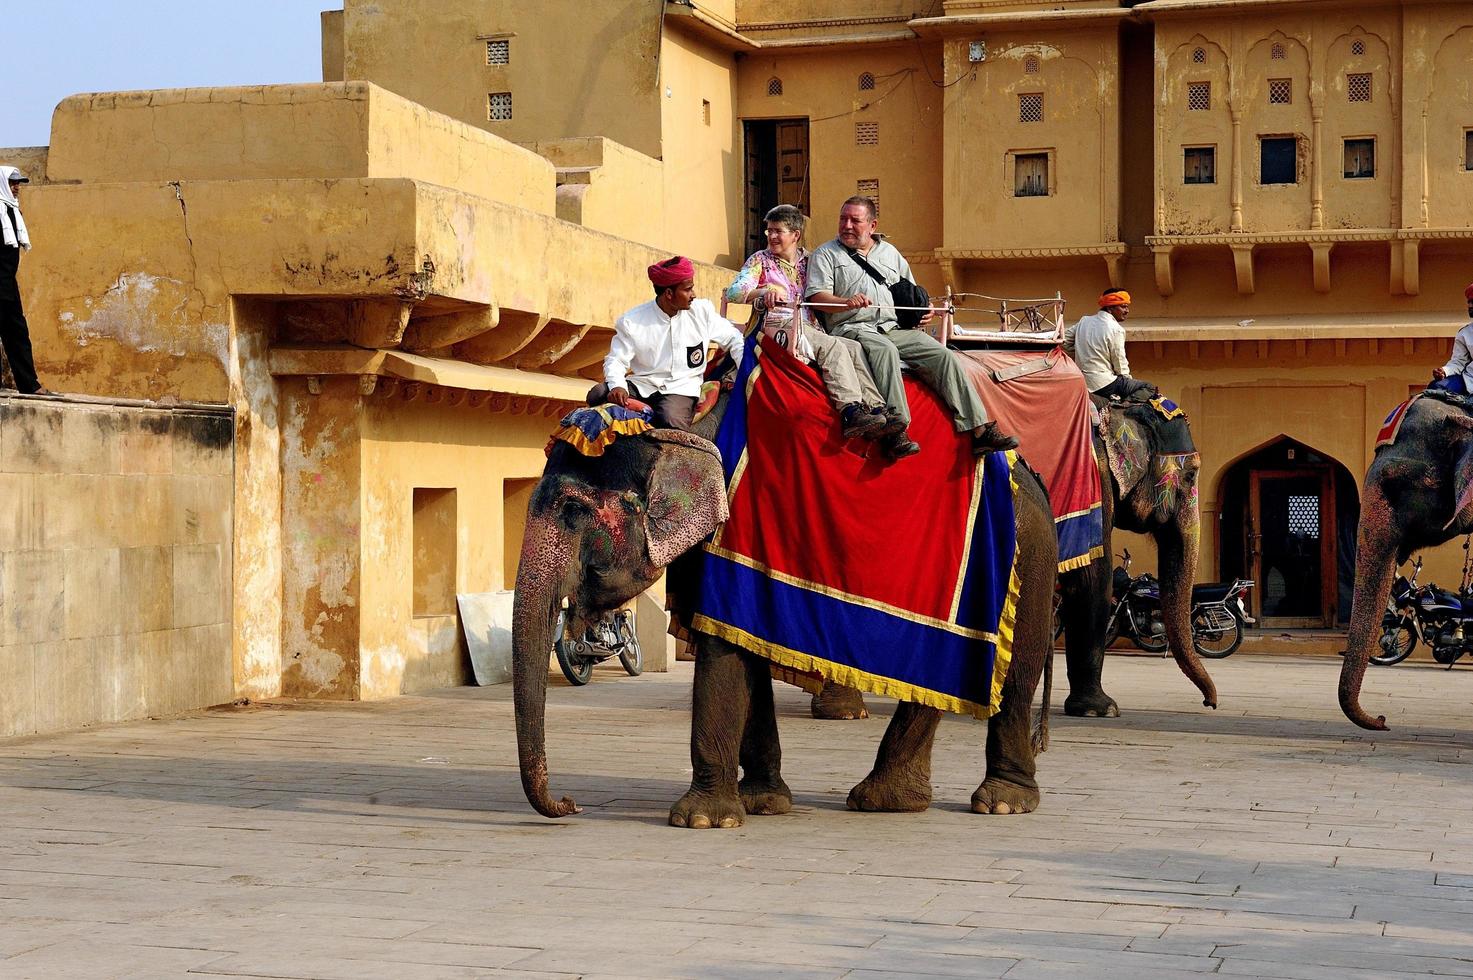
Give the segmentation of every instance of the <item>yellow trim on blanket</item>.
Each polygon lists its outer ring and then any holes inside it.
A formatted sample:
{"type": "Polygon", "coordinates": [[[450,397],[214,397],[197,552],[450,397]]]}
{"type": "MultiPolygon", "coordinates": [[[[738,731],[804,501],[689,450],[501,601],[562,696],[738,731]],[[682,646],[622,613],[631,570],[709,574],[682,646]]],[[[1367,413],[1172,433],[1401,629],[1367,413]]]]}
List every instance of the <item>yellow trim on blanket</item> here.
{"type": "Polygon", "coordinates": [[[969,502],[969,510],[964,542],[964,549],[959,566],[955,574],[956,583],[949,611],[949,618],[953,623],[957,620],[965,578],[965,574],[970,558],[970,551],[976,522],[980,508],[980,498],[984,484],[986,457],[977,457],[974,463],[973,484],[969,502]]]}
{"type": "Polygon", "coordinates": [[[1067,514],[1055,516],[1055,524],[1070,519],[1087,515],[1102,508],[1102,502],[1096,502],[1086,509],[1067,514]]]}
{"type": "Polygon", "coordinates": [[[1104,553],[1103,546],[1094,546],[1088,553],[1058,562],[1058,572],[1062,573],[1086,566],[1096,559],[1103,557],[1104,553]]]}
{"type": "MultiPolygon", "coordinates": [[[[553,438],[570,444],[583,455],[591,457],[598,457],[603,455],[607,448],[614,440],[591,440],[576,426],[569,425],[561,428],[554,434],[553,438]]],[[[654,426],[642,419],[614,420],[607,411],[600,407],[596,409],[606,422],[606,431],[611,431],[620,436],[639,435],[653,430],[654,426]]]]}
{"type": "MultiPolygon", "coordinates": [[[[865,692],[920,704],[946,711],[970,715],[984,720],[994,715],[999,708],[945,695],[939,692],[801,653],[756,637],[745,631],[697,614],[692,621],[693,628],[792,669],[820,675],[826,680],[865,692]]],[[[994,700],[1000,693],[996,665],[994,671],[994,700]]],[[[999,651],[998,662],[1002,659],[999,651]]]]}
{"type": "Polygon", "coordinates": [[[752,569],[772,579],[794,587],[840,600],[850,604],[892,615],[968,639],[997,643],[999,638],[996,633],[971,629],[937,618],[928,616],[890,604],[881,602],[801,579],[788,573],[781,572],[751,558],[731,551],[712,543],[705,546],[706,552],[752,569]]]}
{"type": "MultiPolygon", "coordinates": [[[[1011,564],[1007,595],[999,619],[992,678],[991,701],[989,713],[994,713],[1001,707],[1003,687],[1010,665],[1021,587],[1021,580],[1018,569],[1021,541],[1015,530],[1015,544],[1011,564]]],[[[1016,529],[1019,489],[1016,477],[1018,459],[1016,450],[1010,450],[1006,453],[1009,463],[1009,481],[1014,504],[1014,521],[1016,529]]]]}

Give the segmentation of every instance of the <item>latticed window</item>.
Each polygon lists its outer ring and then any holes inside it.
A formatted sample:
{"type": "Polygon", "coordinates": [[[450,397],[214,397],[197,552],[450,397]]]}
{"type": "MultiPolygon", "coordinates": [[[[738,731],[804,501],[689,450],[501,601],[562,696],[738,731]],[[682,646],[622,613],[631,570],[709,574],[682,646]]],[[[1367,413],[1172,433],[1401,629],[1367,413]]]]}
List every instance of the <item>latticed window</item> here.
{"type": "Polygon", "coordinates": [[[1208,111],[1211,107],[1211,94],[1210,82],[1190,82],[1188,86],[1188,96],[1187,103],[1189,111],[1208,111]]]}
{"type": "Polygon", "coordinates": [[[1030,55],[1025,58],[1023,67],[1025,74],[1037,74],[1040,69],[1040,60],[1037,56],[1030,55]]]}
{"type": "Polygon", "coordinates": [[[1270,57],[1274,60],[1284,60],[1286,57],[1286,52],[1284,46],[1280,43],[1275,43],[1271,46],[1270,57]]]}
{"type": "Polygon", "coordinates": [[[1270,104],[1292,104],[1292,80],[1283,78],[1269,79],[1269,96],[1268,100],[1270,104]]]}
{"type": "Polygon", "coordinates": [[[1349,102],[1372,102],[1372,75],[1368,73],[1352,73],[1347,75],[1347,97],[1349,102]]]}
{"type": "Polygon", "coordinates": [[[1206,54],[1205,49],[1201,47],[1196,47],[1192,53],[1192,62],[1195,64],[1205,64],[1206,60],[1206,54]]]}
{"type": "Polygon", "coordinates": [[[1344,140],[1344,177],[1350,179],[1358,179],[1375,178],[1375,140],[1371,138],[1356,138],[1344,140]]]}
{"type": "Polygon", "coordinates": [[[1357,40],[1351,44],[1351,53],[1355,56],[1362,56],[1365,52],[1365,46],[1363,41],[1357,40]]]}
{"type": "Polygon", "coordinates": [[[1043,118],[1043,93],[1023,93],[1018,95],[1019,101],[1019,121],[1024,123],[1041,122],[1043,118]]]}
{"type": "Polygon", "coordinates": [[[1014,155],[1015,181],[1015,196],[1049,196],[1048,153],[1029,153],[1014,155]]]}
{"type": "Polygon", "coordinates": [[[1288,532],[1292,535],[1317,539],[1320,533],[1319,520],[1319,497],[1307,495],[1294,495],[1290,494],[1287,501],[1288,517],[1288,532]]]}
{"type": "Polygon", "coordinates": [[[867,121],[855,123],[855,137],[856,145],[865,146],[876,146],[879,142],[879,135],[878,122],[867,121]]]}
{"type": "Polygon", "coordinates": [[[1185,184],[1215,184],[1215,147],[1184,147],[1184,175],[1183,179],[1185,184]]]}
{"type": "Polygon", "coordinates": [[[509,53],[510,39],[495,39],[486,41],[486,65],[509,65],[509,53]]]}
{"type": "Polygon", "coordinates": [[[880,188],[879,180],[875,178],[868,179],[858,179],[856,186],[856,194],[862,196],[868,197],[878,205],[880,188]]]}
{"type": "Polygon", "coordinates": [[[767,96],[781,96],[783,93],[783,81],[778,77],[771,77],[767,84],[767,96]]]}
{"type": "Polygon", "coordinates": [[[492,121],[504,121],[513,119],[512,100],[512,94],[508,92],[498,92],[488,94],[488,118],[492,121]]]}
{"type": "Polygon", "coordinates": [[[871,72],[863,72],[858,79],[858,90],[863,91],[867,91],[874,90],[876,82],[875,77],[871,72]]]}

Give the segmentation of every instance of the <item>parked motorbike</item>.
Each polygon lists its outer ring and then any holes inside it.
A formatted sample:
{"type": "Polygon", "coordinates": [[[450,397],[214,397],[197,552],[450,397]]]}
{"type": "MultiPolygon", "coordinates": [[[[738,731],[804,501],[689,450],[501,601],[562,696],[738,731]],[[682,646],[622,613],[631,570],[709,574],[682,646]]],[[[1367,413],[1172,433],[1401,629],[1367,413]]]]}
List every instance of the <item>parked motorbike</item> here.
{"type": "Polygon", "coordinates": [[[590,625],[582,637],[574,637],[569,628],[568,609],[560,611],[555,630],[555,653],[561,671],[572,685],[583,686],[590,682],[594,665],[616,656],[626,672],[631,676],[642,674],[642,653],[634,625],[632,609],[619,609],[590,625]]]}
{"type": "Polygon", "coordinates": [[[1132,559],[1128,549],[1124,549],[1121,559],[1122,564],[1114,569],[1112,581],[1113,605],[1106,625],[1106,647],[1110,646],[1121,636],[1127,637],[1139,649],[1154,653],[1164,653],[1168,646],[1162,612],[1159,580],[1148,572],[1135,577],[1129,574],[1132,559]]]}
{"type": "Polygon", "coordinates": [[[1384,666],[1393,665],[1406,659],[1419,641],[1428,645],[1435,661],[1450,668],[1462,657],[1473,652],[1473,568],[1473,556],[1468,555],[1469,541],[1464,539],[1465,560],[1462,583],[1457,593],[1432,584],[1418,585],[1417,580],[1423,565],[1420,556],[1416,557],[1410,579],[1398,574],[1393,583],[1388,608],[1383,617],[1379,651],[1370,658],[1373,663],[1384,666]]]}
{"type": "Polygon", "coordinates": [[[1246,595],[1255,583],[1251,580],[1236,578],[1230,583],[1211,583],[1194,585],[1192,595],[1193,603],[1191,625],[1194,648],[1199,655],[1215,659],[1227,657],[1238,649],[1244,638],[1244,625],[1256,622],[1246,611],[1246,595]]]}

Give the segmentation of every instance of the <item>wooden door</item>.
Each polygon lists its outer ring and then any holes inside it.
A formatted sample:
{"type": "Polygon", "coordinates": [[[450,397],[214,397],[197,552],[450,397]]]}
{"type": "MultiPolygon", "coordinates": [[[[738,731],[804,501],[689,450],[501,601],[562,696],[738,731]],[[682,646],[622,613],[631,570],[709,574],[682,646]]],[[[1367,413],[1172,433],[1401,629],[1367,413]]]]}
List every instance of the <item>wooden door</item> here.
{"type": "Polygon", "coordinates": [[[1336,522],[1332,474],[1328,466],[1314,466],[1291,470],[1253,470],[1250,475],[1247,553],[1256,587],[1250,594],[1260,623],[1266,628],[1317,628],[1335,625],[1338,571],[1335,528],[1336,522]]]}

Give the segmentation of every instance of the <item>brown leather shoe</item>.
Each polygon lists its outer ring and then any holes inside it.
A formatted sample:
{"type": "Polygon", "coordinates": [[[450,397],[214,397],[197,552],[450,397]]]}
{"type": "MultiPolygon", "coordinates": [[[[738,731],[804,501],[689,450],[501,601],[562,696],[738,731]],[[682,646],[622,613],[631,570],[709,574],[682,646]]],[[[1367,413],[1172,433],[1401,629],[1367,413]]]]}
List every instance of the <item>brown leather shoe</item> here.
{"type": "Polygon", "coordinates": [[[879,439],[884,433],[886,422],[884,415],[875,415],[858,402],[844,407],[841,413],[842,433],[846,439],[862,438],[867,439],[879,439]]]}
{"type": "Polygon", "coordinates": [[[920,445],[908,437],[905,433],[901,432],[884,440],[882,446],[884,452],[891,460],[900,460],[918,454],[921,450],[920,445]]]}
{"type": "Polygon", "coordinates": [[[1016,449],[1020,441],[1014,436],[1002,433],[998,428],[995,422],[988,422],[979,430],[973,432],[973,443],[972,447],[974,455],[984,455],[992,452],[1016,449]]]}

